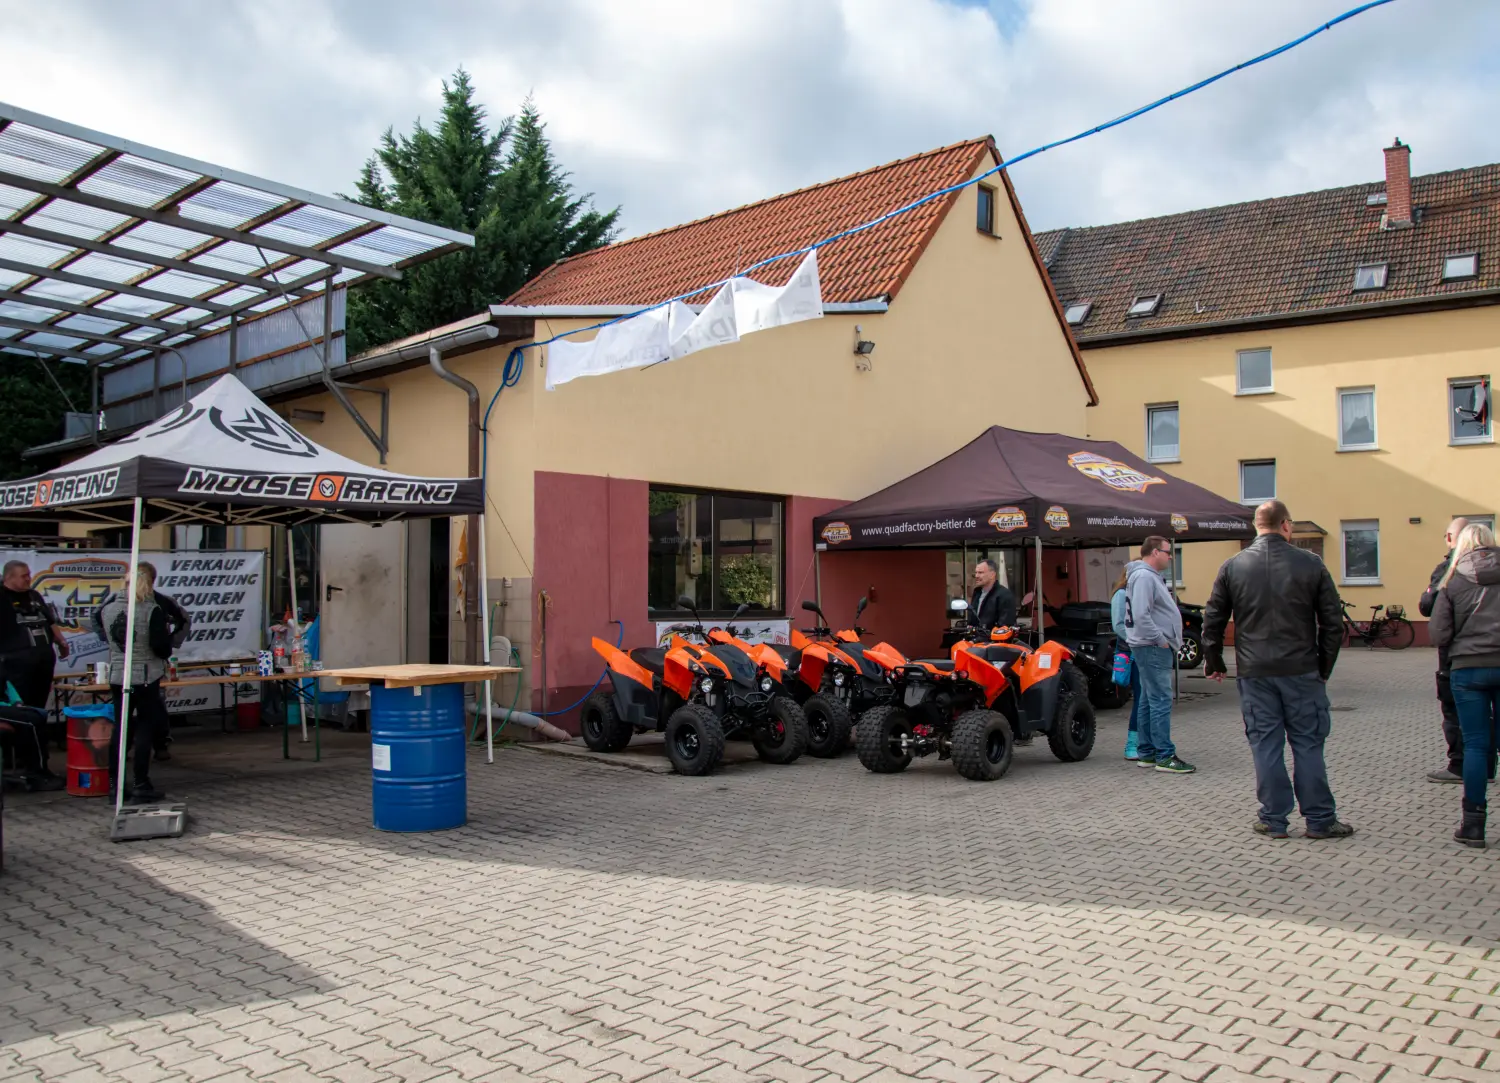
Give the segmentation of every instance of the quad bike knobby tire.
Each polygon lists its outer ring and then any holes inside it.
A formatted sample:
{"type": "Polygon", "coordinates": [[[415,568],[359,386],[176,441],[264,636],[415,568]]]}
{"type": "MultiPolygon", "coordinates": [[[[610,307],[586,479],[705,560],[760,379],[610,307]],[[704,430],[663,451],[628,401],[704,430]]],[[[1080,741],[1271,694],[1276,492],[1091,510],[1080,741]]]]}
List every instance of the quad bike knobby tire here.
{"type": "Polygon", "coordinates": [[[912,734],[912,724],[909,716],[903,708],[896,706],[878,706],[862,714],[855,730],[856,749],[859,760],[867,770],[877,773],[895,773],[905,770],[912,758],[912,752],[901,747],[901,739],[912,734]]]}
{"type": "Polygon", "coordinates": [[[803,711],[790,696],[777,694],[770,702],[767,723],[757,730],[752,740],[759,757],[766,762],[783,765],[793,763],[808,746],[809,736],[808,722],[803,711]]]}
{"type": "Polygon", "coordinates": [[[620,719],[612,695],[600,692],[595,694],[588,699],[581,714],[581,732],[587,747],[596,752],[619,752],[629,744],[634,732],[633,727],[620,719]]]}
{"type": "Polygon", "coordinates": [[[837,757],[847,748],[853,724],[852,714],[844,702],[832,696],[826,696],[820,693],[809,697],[802,706],[809,732],[807,752],[814,757],[823,758],[837,757]]]}
{"type": "Polygon", "coordinates": [[[953,723],[951,747],[954,766],[963,777],[977,781],[994,781],[1002,777],[1011,765],[1014,743],[1010,724],[1003,714],[988,710],[972,710],[960,715],[953,723]]]}
{"type": "Polygon", "coordinates": [[[676,773],[691,776],[699,776],[709,774],[722,759],[724,744],[723,726],[712,710],[699,703],[687,703],[673,712],[668,721],[664,734],[667,754],[676,773]]]}
{"type": "Polygon", "coordinates": [[[1060,676],[1062,683],[1056,717],[1048,733],[1049,746],[1054,755],[1063,762],[1077,762],[1086,759],[1092,751],[1096,734],[1096,718],[1093,706],[1088,699],[1086,682],[1079,670],[1067,664],[1060,676]]]}

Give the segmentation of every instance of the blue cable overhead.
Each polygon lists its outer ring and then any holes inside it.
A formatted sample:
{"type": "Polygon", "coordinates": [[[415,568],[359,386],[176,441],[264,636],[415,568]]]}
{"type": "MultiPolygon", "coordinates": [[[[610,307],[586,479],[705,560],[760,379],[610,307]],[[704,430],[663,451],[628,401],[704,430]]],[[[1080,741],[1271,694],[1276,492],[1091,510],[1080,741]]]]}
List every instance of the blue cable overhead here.
{"type": "MultiPolygon", "coordinates": [[[[1372,9],[1389,4],[1394,0],[1369,0],[1279,46],[1124,114],[1076,134],[1035,147],[970,179],[932,192],[870,220],[799,248],[765,258],[739,271],[743,275],[786,259],[803,256],[841,240],[876,227],[896,217],[975,184],[1020,162],[1055,148],[1079,141],[1118,126],[1211,85],[1229,76],[1286,53],[1319,35],[1372,9]]],[[[637,315],[722,287],[730,279],[722,279],[645,307],[635,312],[598,323],[558,333],[547,339],[515,348],[506,364],[506,373],[510,374],[512,358],[517,358],[515,378],[519,379],[525,348],[546,345],[565,337],[606,327],[637,315]]]]}

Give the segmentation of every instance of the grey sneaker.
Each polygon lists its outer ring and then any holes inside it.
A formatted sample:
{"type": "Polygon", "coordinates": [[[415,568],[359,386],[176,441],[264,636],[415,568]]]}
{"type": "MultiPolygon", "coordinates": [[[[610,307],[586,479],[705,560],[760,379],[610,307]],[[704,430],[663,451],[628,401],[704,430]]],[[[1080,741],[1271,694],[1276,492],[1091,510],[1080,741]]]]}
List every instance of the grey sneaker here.
{"type": "Polygon", "coordinates": [[[1158,760],[1154,765],[1156,770],[1168,773],[1183,774],[1188,774],[1196,772],[1195,766],[1174,756],[1163,760],[1158,760]]]}
{"type": "Polygon", "coordinates": [[[1320,828],[1308,827],[1306,831],[1306,838],[1318,840],[1336,838],[1344,838],[1352,836],[1355,832],[1355,828],[1336,820],[1331,823],[1320,828]]]}
{"type": "Polygon", "coordinates": [[[1274,839],[1286,839],[1290,836],[1286,827],[1274,828],[1263,821],[1257,820],[1253,826],[1253,830],[1258,834],[1274,839]]]}
{"type": "Polygon", "coordinates": [[[1461,774],[1455,772],[1446,767],[1441,769],[1431,771],[1427,773],[1427,778],[1430,782],[1439,783],[1461,783],[1463,780],[1461,774]]]}

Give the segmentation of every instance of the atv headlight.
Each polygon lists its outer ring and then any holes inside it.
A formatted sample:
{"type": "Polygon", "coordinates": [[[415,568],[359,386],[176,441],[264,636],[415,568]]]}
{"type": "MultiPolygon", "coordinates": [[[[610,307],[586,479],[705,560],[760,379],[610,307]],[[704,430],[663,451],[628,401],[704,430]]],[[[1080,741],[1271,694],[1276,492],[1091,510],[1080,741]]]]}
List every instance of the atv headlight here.
{"type": "Polygon", "coordinates": [[[762,677],[760,684],[760,688],[763,693],[771,693],[774,683],[770,677],[762,677]]]}
{"type": "Polygon", "coordinates": [[[711,677],[704,677],[700,682],[700,689],[705,693],[709,693],[713,691],[714,683],[711,677]]]}
{"type": "Polygon", "coordinates": [[[842,687],[845,682],[845,674],[839,672],[834,674],[833,678],[833,682],[836,687],[842,687]]]}

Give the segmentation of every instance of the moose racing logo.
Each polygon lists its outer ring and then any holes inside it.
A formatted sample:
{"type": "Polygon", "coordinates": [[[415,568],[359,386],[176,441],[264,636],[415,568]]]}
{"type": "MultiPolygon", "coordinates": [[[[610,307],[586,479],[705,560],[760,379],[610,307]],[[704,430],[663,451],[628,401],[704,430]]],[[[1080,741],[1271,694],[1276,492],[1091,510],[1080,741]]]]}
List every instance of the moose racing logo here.
{"type": "Polygon", "coordinates": [[[178,490],[183,495],[222,497],[249,497],[363,505],[395,504],[400,505],[441,506],[451,502],[457,491],[457,483],[452,481],[374,478],[331,474],[251,473],[194,468],[188,470],[178,490]]]}
{"type": "Polygon", "coordinates": [[[1151,484],[1164,484],[1164,479],[1146,474],[1124,463],[1090,452],[1072,453],[1068,458],[1069,465],[1086,475],[1118,491],[1130,491],[1144,493],[1151,484]]]}
{"type": "Polygon", "coordinates": [[[1006,533],[1021,529],[1025,529],[1028,525],[1027,516],[1022,509],[1012,506],[1007,506],[998,509],[989,517],[988,521],[998,532],[1006,533]]]}
{"type": "Polygon", "coordinates": [[[851,530],[847,523],[841,522],[834,522],[826,525],[820,534],[823,540],[833,545],[849,541],[852,535],[851,530]]]}
{"type": "Polygon", "coordinates": [[[115,495],[119,482],[119,467],[112,467],[87,473],[34,480],[0,486],[0,508],[9,509],[40,508],[101,499],[115,495]]]}

